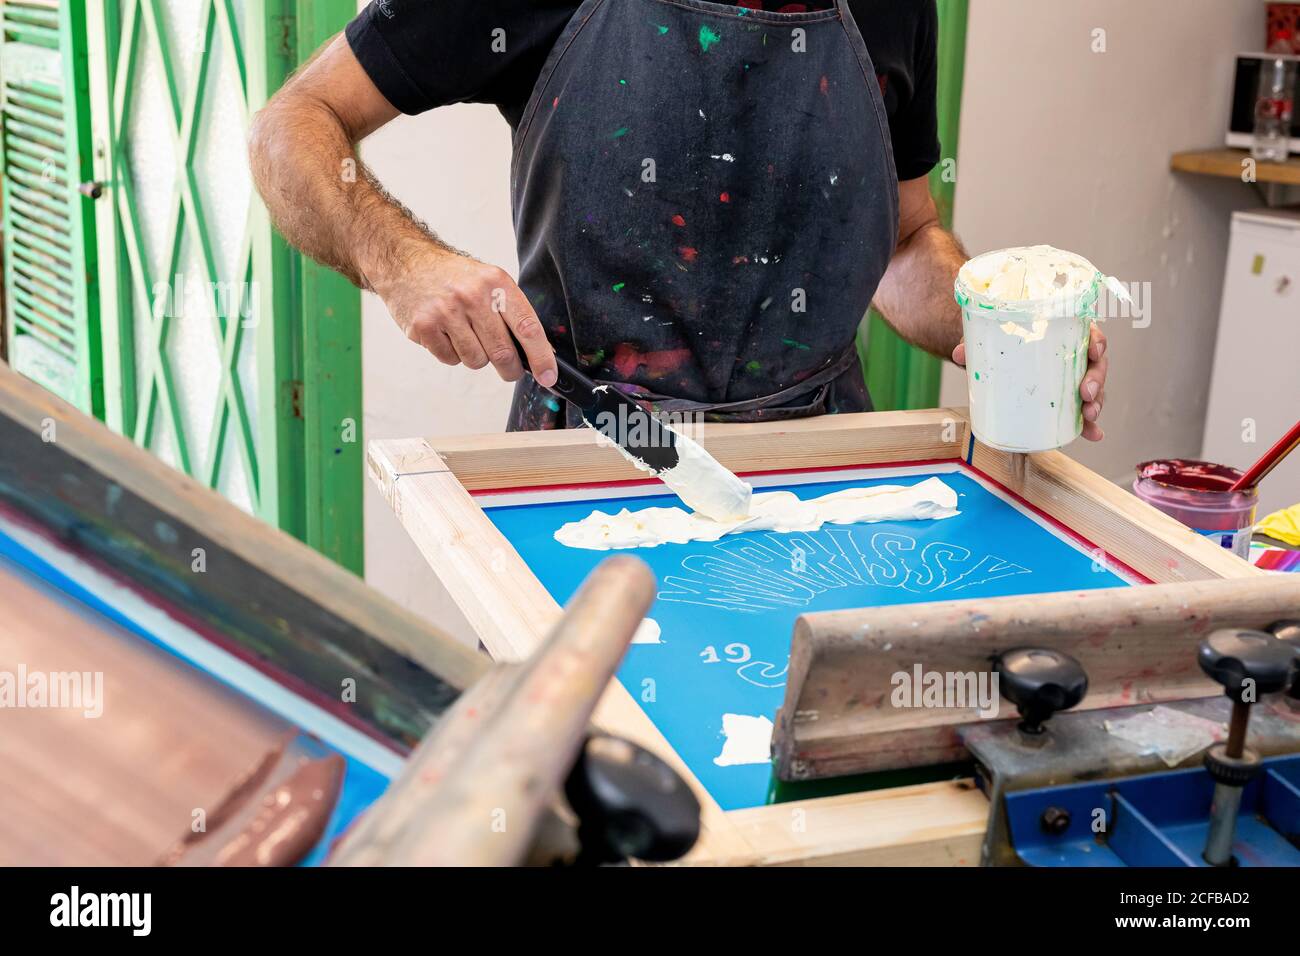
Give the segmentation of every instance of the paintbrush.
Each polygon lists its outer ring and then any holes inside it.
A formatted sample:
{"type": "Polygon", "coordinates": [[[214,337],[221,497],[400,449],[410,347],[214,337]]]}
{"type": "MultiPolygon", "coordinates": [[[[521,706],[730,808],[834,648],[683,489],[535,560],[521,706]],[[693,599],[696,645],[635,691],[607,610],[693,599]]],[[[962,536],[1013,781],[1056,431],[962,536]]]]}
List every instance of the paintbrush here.
{"type": "Polygon", "coordinates": [[[1300,422],[1298,422],[1228,489],[1233,492],[1248,490],[1254,487],[1266,476],[1289,454],[1300,444],[1300,422]]]}
{"type": "MultiPolygon", "coordinates": [[[[557,379],[547,390],[575,407],[586,422],[607,439],[635,466],[654,475],[665,483],[692,509],[716,520],[722,520],[747,514],[752,489],[714,459],[702,446],[665,424],[627,395],[607,385],[598,384],[565,358],[556,353],[557,379]]],[[[525,369],[532,374],[526,354],[512,332],[512,337],[525,369]]]]}

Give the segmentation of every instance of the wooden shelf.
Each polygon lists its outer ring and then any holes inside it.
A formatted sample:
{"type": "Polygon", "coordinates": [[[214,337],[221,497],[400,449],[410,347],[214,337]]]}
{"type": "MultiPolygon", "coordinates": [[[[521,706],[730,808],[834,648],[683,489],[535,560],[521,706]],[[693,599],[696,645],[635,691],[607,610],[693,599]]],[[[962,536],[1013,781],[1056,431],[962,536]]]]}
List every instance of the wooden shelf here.
{"type": "MultiPolygon", "coordinates": [[[[1250,157],[1249,150],[1222,148],[1224,149],[1189,151],[1176,153],[1171,157],[1171,169],[1183,172],[1231,178],[1240,180],[1242,173],[1242,160],[1250,157]]],[[[1259,162],[1256,167],[1256,182],[1261,183],[1275,183],[1289,185],[1300,185],[1300,156],[1292,156],[1284,163],[1259,162]]]]}

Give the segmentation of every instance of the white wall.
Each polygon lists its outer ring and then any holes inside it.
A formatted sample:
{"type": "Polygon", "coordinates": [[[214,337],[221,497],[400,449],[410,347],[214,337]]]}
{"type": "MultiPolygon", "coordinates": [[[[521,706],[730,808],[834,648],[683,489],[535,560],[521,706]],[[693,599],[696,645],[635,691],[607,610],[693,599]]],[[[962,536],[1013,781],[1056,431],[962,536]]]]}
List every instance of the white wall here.
{"type": "MultiPolygon", "coordinates": [[[[1048,243],[1086,255],[1103,271],[1127,281],[1151,282],[1150,327],[1142,329],[1119,319],[1104,324],[1112,360],[1102,424],[1108,436],[1100,445],[1077,441],[1068,453],[1109,478],[1128,484],[1137,461],[1165,455],[1197,455],[1200,449],[1231,210],[1258,205],[1250,186],[1235,182],[1168,172],[1169,155],[1178,150],[1221,146],[1228,113],[1234,53],[1262,45],[1263,4],[1255,0],[1090,0],[1082,4],[1031,0],[971,0],[953,227],[973,254],[1013,245],[1048,243]],[[1106,53],[1091,52],[1095,28],[1105,29],[1106,53]]],[[[965,378],[951,366],[945,373],[942,403],[965,404],[965,378]]]]}
{"type": "MultiPolygon", "coordinates": [[[[386,187],[455,247],[518,274],[511,222],[509,190],[510,129],[493,107],[462,104],[418,117],[401,117],[363,144],[363,157],[386,187]]],[[[406,339],[378,297],[363,294],[364,437],[368,439],[492,432],[503,430],[512,390],[489,369],[476,372],[445,366],[406,339]]],[[[450,632],[471,641],[470,630],[372,483],[367,480],[365,496],[367,581],[402,604],[436,621],[450,632]]]]}
{"type": "MultiPolygon", "coordinates": [[[[1044,241],[1084,254],[1110,274],[1152,284],[1152,323],[1146,330],[1108,323],[1113,362],[1103,423],[1109,437],[1098,447],[1078,441],[1069,452],[1110,478],[1124,481],[1137,461],[1162,454],[1196,454],[1200,446],[1230,210],[1257,202],[1246,185],[1168,173],[1169,155],[1176,150],[1219,145],[1226,120],[1233,53],[1260,45],[1262,9],[1258,0],[1088,0],[1087,4],[1032,0],[972,0],[958,169],[955,227],[972,252],[1044,241]],[[1106,29],[1107,53],[1091,53],[1092,29],[1106,29]]],[[[509,210],[509,131],[493,107],[459,105],[414,119],[402,118],[366,142],[362,154],[389,188],[449,241],[483,259],[516,271],[509,210]]],[[[363,304],[366,437],[375,438],[495,431],[503,427],[510,390],[491,373],[445,368],[404,339],[377,298],[367,295],[363,304]]],[[[469,631],[378,494],[366,485],[367,579],[379,589],[468,639],[469,631]]],[[[964,405],[964,381],[949,368],[941,401],[964,405]]]]}

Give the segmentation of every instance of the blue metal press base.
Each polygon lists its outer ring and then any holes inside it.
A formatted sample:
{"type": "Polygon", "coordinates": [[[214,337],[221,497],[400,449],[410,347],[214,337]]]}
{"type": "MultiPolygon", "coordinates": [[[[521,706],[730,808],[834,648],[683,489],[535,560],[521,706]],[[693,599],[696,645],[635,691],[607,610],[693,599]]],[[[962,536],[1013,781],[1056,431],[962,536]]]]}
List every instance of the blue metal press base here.
{"type": "MultiPolygon", "coordinates": [[[[1019,859],[1031,866],[1207,866],[1201,857],[1207,833],[1214,783],[1208,772],[1199,768],[1130,777],[1119,780],[1038,788],[1010,793],[1005,797],[1011,840],[1019,859]],[[1058,824],[1068,816],[1069,823],[1057,834],[1043,824],[1045,813],[1058,824]]],[[[1300,754],[1264,760],[1264,771],[1245,788],[1234,843],[1234,857],[1239,866],[1300,866],[1300,754]]]]}

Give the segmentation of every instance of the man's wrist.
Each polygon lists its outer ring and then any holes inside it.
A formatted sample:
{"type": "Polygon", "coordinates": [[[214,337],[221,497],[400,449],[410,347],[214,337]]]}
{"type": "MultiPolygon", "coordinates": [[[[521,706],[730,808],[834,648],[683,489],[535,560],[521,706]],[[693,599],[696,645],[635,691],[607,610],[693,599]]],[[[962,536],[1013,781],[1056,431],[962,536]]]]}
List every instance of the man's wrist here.
{"type": "Polygon", "coordinates": [[[435,267],[456,254],[427,235],[417,237],[404,237],[392,242],[379,254],[372,257],[360,267],[359,271],[364,280],[366,288],[383,298],[412,273],[424,272],[435,267]]]}

